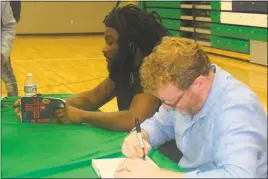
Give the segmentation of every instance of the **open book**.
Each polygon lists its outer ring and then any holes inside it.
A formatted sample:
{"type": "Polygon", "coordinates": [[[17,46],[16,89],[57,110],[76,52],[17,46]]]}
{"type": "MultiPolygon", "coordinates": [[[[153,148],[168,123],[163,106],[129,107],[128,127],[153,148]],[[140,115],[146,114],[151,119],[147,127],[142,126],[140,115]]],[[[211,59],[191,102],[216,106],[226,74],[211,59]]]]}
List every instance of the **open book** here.
{"type": "MultiPolygon", "coordinates": [[[[93,168],[97,174],[100,178],[114,178],[114,174],[119,165],[125,158],[112,158],[110,159],[94,159],[92,160],[92,164],[93,168]]],[[[148,157],[146,157],[146,159],[149,163],[150,162],[157,167],[159,167],[148,157]]]]}

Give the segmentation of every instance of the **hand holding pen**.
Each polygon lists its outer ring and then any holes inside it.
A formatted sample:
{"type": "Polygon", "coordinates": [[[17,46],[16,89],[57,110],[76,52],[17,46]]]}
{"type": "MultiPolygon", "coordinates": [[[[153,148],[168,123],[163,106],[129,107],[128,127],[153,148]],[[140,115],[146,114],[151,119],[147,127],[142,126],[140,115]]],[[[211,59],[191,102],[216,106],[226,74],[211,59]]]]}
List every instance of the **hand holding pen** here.
{"type": "Polygon", "coordinates": [[[148,137],[147,136],[146,132],[141,130],[140,125],[138,119],[135,122],[136,127],[134,131],[129,134],[125,139],[122,146],[122,152],[126,157],[135,158],[141,158],[145,159],[145,157],[151,149],[151,148],[150,144],[146,141],[148,137]]]}
{"type": "Polygon", "coordinates": [[[138,139],[139,140],[140,148],[141,148],[143,152],[143,156],[142,157],[144,161],[145,159],[145,149],[142,135],[140,125],[138,118],[136,118],[135,121],[136,130],[138,139]]]}

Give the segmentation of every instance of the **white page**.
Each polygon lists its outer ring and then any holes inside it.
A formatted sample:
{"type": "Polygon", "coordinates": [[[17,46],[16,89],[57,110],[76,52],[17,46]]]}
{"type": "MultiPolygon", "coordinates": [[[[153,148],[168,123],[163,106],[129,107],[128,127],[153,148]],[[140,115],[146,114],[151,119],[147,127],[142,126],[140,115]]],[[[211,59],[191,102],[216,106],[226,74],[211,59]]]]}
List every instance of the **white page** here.
{"type": "MultiPolygon", "coordinates": [[[[100,178],[114,178],[114,174],[116,169],[117,169],[119,165],[125,158],[113,158],[109,159],[93,159],[92,161],[92,165],[95,171],[100,178]]],[[[153,164],[157,167],[159,167],[148,157],[146,157],[146,159],[147,161],[152,163],[153,164]]]]}

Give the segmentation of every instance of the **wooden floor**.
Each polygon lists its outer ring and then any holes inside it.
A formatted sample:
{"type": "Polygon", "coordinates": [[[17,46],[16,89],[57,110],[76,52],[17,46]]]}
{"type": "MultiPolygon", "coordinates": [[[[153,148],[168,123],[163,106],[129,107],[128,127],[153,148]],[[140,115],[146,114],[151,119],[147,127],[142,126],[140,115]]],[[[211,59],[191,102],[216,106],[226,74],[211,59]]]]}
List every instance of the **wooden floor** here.
{"type": "MultiPolygon", "coordinates": [[[[12,64],[18,83],[19,91],[19,95],[23,95],[23,85],[27,72],[32,72],[38,87],[38,93],[76,93],[93,88],[103,80],[108,74],[106,66],[106,62],[102,54],[102,48],[105,43],[102,35],[98,36],[65,36],[55,37],[42,36],[44,37],[23,36],[17,37],[14,42],[12,57],[12,64]]],[[[210,55],[211,61],[232,74],[237,78],[248,85],[251,89],[255,91],[260,99],[266,111],[267,107],[267,67],[252,64],[245,62],[214,55],[210,55]]],[[[116,101],[115,99],[101,108],[103,111],[117,111],[116,101]]],[[[2,82],[2,95],[6,96],[6,90],[4,85],[2,82]]]]}

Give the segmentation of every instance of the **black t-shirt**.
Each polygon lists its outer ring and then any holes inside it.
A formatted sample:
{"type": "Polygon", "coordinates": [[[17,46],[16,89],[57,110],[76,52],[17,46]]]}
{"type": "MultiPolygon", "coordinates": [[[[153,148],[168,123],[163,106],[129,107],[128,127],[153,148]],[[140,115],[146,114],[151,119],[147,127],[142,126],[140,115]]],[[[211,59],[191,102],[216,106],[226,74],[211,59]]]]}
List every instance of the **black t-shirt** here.
{"type": "Polygon", "coordinates": [[[119,81],[115,81],[110,74],[110,78],[115,82],[115,94],[117,98],[117,102],[119,110],[128,110],[132,101],[133,98],[136,94],[143,93],[143,90],[141,86],[139,70],[134,70],[136,71],[132,71],[129,75],[125,77],[125,83],[120,83],[119,81]]]}

